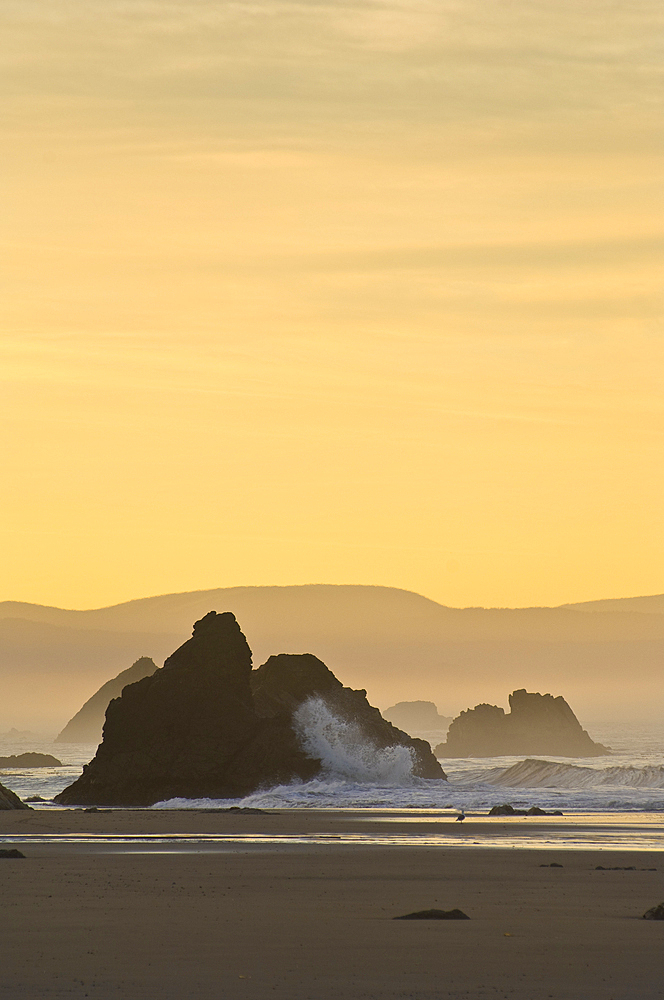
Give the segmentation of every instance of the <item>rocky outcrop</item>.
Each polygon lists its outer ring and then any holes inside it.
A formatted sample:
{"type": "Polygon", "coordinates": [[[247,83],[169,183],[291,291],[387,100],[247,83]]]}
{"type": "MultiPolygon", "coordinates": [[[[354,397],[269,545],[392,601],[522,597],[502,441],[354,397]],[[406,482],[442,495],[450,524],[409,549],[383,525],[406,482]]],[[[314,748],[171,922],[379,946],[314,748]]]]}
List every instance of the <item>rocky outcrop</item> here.
{"type": "Polygon", "coordinates": [[[19,768],[28,768],[47,767],[62,766],[62,762],[52,755],[35,752],[26,752],[21,754],[4,757],[0,757],[0,767],[19,768]]]}
{"type": "Polygon", "coordinates": [[[438,745],[434,751],[438,757],[488,757],[508,755],[548,755],[578,757],[600,756],[610,753],[609,749],[593,741],[577,720],[573,712],[562,696],[554,697],[549,694],[529,693],[523,688],[509,695],[510,713],[506,714],[502,708],[486,704],[481,704],[460,714],[450,725],[446,742],[438,745]]]}
{"type": "Polygon", "coordinates": [[[107,707],[112,699],[119,697],[124,687],[154,673],[158,667],[150,657],[141,657],[131,666],[103,685],[81,708],[72,718],[56,738],[55,743],[99,743],[107,707]]]}
{"type": "Polygon", "coordinates": [[[367,702],[365,692],[346,689],[319,659],[308,654],[272,656],[260,669],[252,671],[252,653],[233,614],[211,612],[195,624],[192,637],[167,659],[163,668],[124,689],[108,706],[101,745],[79,779],[55,798],[61,804],[143,806],[173,798],[230,798],[295,780],[309,780],[321,772],[322,762],[305,750],[295,717],[300,707],[311,698],[319,698],[346,719],[352,719],[379,746],[408,746],[412,753],[415,771],[432,777],[445,778],[427,743],[413,740],[390,725],[367,702]]]}
{"type": "Polygon", "coordinates": [[[354,735],[377,751],[401,746],[410,748],[413,763],[413,773],[416,777],[444,779],[444,774],[426,741],[411,737],[385,719],[377,708],[371,706],[367,699],[365,690],[355,690],[345,687],[321,660],[311,654],[280,654],[272,657],[252,674],[252,688],[257,709],[264,716],[274,717],[285,711],[291,716],[304,703],[310,699],[321,698],[334,717],[353,729],[354,735]]]}
{"type": "Polygon", "coordinates": [[[548,812],[537,806],[533,806],[526,810],[522,809],[515,809],[510,803],[503,803],[505,804],[493,806],[489,812],[488,816],[561,816],[564,814],[559,810],[548,812]]]}
{"type": "Polygon", "coordinates": [[[396,704],[382,712],[383,717],[408,733],[417,732],[446,732],[453,718],[439,715],[436,705],[429,701],[405,701],[396,704]]]}
{"type": "Polygon", "coordinates": [[[24,809],[30,809],[31,807],[25,803],[12,791],[1,784],[0,785],[0,811],[24,809]]]}

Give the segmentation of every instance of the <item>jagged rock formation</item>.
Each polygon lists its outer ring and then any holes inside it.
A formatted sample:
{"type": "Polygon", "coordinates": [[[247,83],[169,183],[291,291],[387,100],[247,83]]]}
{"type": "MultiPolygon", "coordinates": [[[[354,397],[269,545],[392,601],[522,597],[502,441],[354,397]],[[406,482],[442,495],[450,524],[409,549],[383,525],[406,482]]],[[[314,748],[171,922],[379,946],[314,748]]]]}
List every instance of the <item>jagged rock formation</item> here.
{"type": "Polygon", "coordinates": [[[28,768],[45,767],[62,766],[62,762],[52,755],[35,752],[27,752],[20,754],[0,757],[0,767],[19,768],[28,768]]]}
{"type": "Polygon", "coordinates": [[[438,731],[445,732],[452,721],[452,717],[447,717],[439,715],[436,705],[429,701],[403,701],[387,709],[382,713],[383,717],[401,729],[409,733],[414,732],[434,732],[438,731]]]}
{"type": "Polygon", "coordinates": [[[12,791],[1,784],[0,785],[0,811],[24,809],[30,809],[31,807],[25,803],[12,791]]]}
{"type": "Polygon", "coordinates": [[[106,710],[111,700],[120,696],[124,687],[154,673],[158,667],[150,657],[141,657],[131,666],[103,685],[82,707],[72,718],[56,738],[55,743],[98,743],[101,739],[106,710]]]}
{"type": "Polygon", "coordinates": [[[345,723],[355,727],[364,742],[379,750],[399,746],[411,748],[413,759],[413,774],[418,777],[439,779],[445,777],[426,741],[411,737],[384,718],[378,709],[369,704],[365,690],[354,690],[343,686],[330,669],[320,660],[311,654],[280,654],[271,657],[259,668],[252,673],[251,681],[256,708],[261,715],[273,718],[284,712],[291,714],[310,698],[321,698],[335,717],[345,723]]]}
{"type": "Polygon", "coordinates": [[[573,712],[562,696],[554,697],[549,694],[529,693],[523,688],[509,695],[510,713],[497,706],[482,704],[461,713],[450,725],[446,742],[438,745],[434,751],[438,757],[488,757],[508,755],[548,755],[578,757],[598,756],[610,753],[609,749],[593,741],[577,720],[573,712]]]}
{"type": "Polygon", "coordinates": [[[233,614],[211,612],[195,624],[192,637],[167,659],[163,668],[124,689],[108,706],[102,741],[93,760],[84,769],[82,776],[55,798],[61,804],[144,806],[175,797],[198,798],[225,798],[243,796],[255,790],[298,779],[307,781],[321,772],[321,761],[305,753],[293,715],[308,698],[318,697],[358,725],[380,746],[406,745],[412,750],[417,774],[444,779],[444,774],[426,742],[413,740],[390,725],[367,703],[365,693],[344,688],[323,663],[311,655],[271,657],[261,668],[252,672],[252,653],[233,614]]]}

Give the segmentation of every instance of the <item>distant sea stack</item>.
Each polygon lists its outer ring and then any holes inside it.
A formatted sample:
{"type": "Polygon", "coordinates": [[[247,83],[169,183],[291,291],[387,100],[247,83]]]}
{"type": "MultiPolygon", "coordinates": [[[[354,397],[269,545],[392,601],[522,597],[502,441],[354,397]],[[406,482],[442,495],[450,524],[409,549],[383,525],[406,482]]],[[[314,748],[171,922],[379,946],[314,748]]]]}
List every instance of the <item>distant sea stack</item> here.
{"type": "Polygon", "coordinates": [[[62,766],[62,762],[57,758],[51,755],[35,752],[26,752],[21,754],[0,757],[0,767],[15,768],[26,768],[57,767],[62,766]]]}
{"type": "Polygon", "coordinates": [[[1,784],[0,785],[0,811],[15,810],[24,810],[32,808],[28,804],[23,802],[15,793],[1,784]]]}
{"type": "Polygon", "coordinates": [[[452,717],[440,716],[435,703],[428,701],[403,701],[387,709],[382,713],[383,717],[396,726],[409,733],[416,731],[446,731],[452,721],[452,717]]]}
{"type": "Polygon", "coordinates": [[[322,771],[322,761],[304,752],[294,713],[311,698],[321,698],[334,714],[351,721],[375,747],[407,746],[412,754],[415,774],[445,780],[445,775],[426,742],[412,739],[389,724],[367,702],[365,692],[345,688],[320,660],[309,654],[272,656],[260,669],[252,671],[252,653],[233,614],[211,612],[195,623],[192,637],[175,651],[155,673],[127,686],[108,706],[101,744],[93,761],[84,767],[82,776],[55,798],[60,804],[142,806],[173,798],[232,798],[295,780],[310,780],[322,771]]]}
{"type": "Polygon", "coordinates": [[[103,685],[82,707],[72,718],[56,738],[55,743],[99,743],[102,736],[102,728],[107,707],[112,699],[119,697],[124,687],[154,673],[158,667],[150,657],[141,657],[131,666],[103,685]]]}
{"type": "Polygon", "coordinates": [[[547,755],[577,757],[601,756],[610,753],[609,749],[593,741],[581,726],[573,712],[562,696],[554,697],[550,694],[528,693],[524,688],[513,692],[509,697],[510,713],[497,706],[482,704],[461,713],[450,725],[446,742],[438,745],[434,752],[439,757],[488,757],[510,755],[547,755]]]}

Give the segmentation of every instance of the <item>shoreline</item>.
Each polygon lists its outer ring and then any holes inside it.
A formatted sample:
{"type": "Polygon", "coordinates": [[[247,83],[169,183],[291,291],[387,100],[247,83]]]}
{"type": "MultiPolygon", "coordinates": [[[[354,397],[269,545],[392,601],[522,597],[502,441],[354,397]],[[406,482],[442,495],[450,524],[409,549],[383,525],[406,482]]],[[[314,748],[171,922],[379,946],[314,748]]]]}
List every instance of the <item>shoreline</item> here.
{"type": "Polygon", "coordinates": [[[151,853],[90,853],[81,847],[57,848],[30,845],[25,860],[0,861],[3,903],[0,914],[3,954],[0,999],[5,1000],[285,1000],[541,1000],[654,1000],[662,996],[662,952],[664,924],[640,919],[645,910],[664,899],[664,867],[661,854],[638,852],[562,851],[549,847],[545,854],[522,850],[314,846],[258,851],[151,853]],[[400,921],[393,918],[430,907],[462,909],[468,921],[400,921]]]}
{"type": "Polygon", "coordinates": [[[41,850],[86,847],[87,851],[109,849],[109,845],[134,844],[157,850],[176,849],[234,850],[287,849],[307,846],[328,849],[344,846],[411,850],[438,849],[458,849],[663,852],[664,848],[664,815],[660,813],[608,814],[584,814],[544,817],[510,817],[468,816],[463,823],[456,822],[456,815],[429,810],[305,809],[98,809],[44,809],[0,812],[0,842],[4,846],[41,845],[41,850]]]}
{"type": "Polygon", "coordinates": [[[553,838],[556,830],[566,837],[584,830],[594,837],[618,825],[634,836],[639,826],[585,817],[585,826],[564,817],[467,819],[462,825],[449,816],[380,810],[268,810],[261,812],[150,809],[87,812],[43,809],[0,813],[0,841],[23,850],[26,859],[0,860],[0,932],[3,948],[0,1000],[318,1000],[580,1000],[647,1000],[661,998],[664,922],[642,921],[642,913],[664,899],[664,817],[644,817],[660,838],[657,850],[617,850],[594,843],[570,849],[553,838]],[[398,921],[393,918],[432,907],[463,910],[468,921],[398,921]],[[497,837],[506,831],[513,840],[510,848],[499,845],[497,837]],[[525,846],[532,835],[540,838],[537,851],[525,846]]]}

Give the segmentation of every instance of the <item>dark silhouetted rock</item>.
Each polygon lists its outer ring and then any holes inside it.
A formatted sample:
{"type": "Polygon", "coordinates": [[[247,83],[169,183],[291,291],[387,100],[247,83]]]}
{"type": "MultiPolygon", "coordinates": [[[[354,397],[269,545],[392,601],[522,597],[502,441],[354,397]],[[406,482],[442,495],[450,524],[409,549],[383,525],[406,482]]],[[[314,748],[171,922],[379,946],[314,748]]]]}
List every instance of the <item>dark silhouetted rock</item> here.
{"type": "Polygon", "coordinates": [[[296,780],[309,780],[322,772],[322,762],[304,746],[297,719],[299,708],[312,699],[320,699],[340,720],[351,723],[375,748],[407,746],[411,752],[414,773],[444,779],[444,774],[426,742],[412,739],[386,722],[367,702],[365,692],[346,689],[320,660],[309,654],[272,656],[260,669],[252,671],[252,654],[233,614],[211,612],[194,625],[193,636],[167,659],[163,668],[125,688],[108,706],[101,745],[79,779],[56,797],[57,802],[70,805],[107,805],[144,806],[173,798],[231,798],[296,780]]]}
{"type": "Polygon", "coordinates": [[[25,855],[17,849],[0,849],[0,859],[6,858],[9,859],[24,859],[25,855]]]}
{"type": "Polygon", "coordinates": [[[163,799],[178,797],[219,797],[244,793],[245,789],[227,778],[227,773],[238,752],[257,735],[261,723],[255,712],[250,689],[251,651],[233,615],[210,613],[195,624],[192,637],[167,659],[163,668],[122,689],[121,695],[108,705],[101,744],[93,761],[85,766],[81,777],[56,797],[63,804],[146,806],[163,799]]]}
{"type": "Polygon", "coordinates": [[[664,901],[658,905],[647,910],[643,915],[643,919],[652,920],[664,920],[664,901]]]}
{"type": "Polygon", "coordinates": [[[347,738],[353,733],[364,743],[378,750],[401,746],[409,748],[413,761],[413,774],[418,777],[439,779],[446,778],[427,742],[410,736],[387,721],[378,710],[369,704],[364,690],[345,688],[324,663],[311,654],[280,654],[271,657],[252,674],[252,687],[257,710],[264,716],[276,716],[285,710],[291,714],[309,699],[320,698],[335,717],[351,727],[347,738]]]}
{"type": "Polygon", "coordinates": [[[456,908],[448,911],[437,909],[431,909],[419,911],[392,918],[396,920],[466,920],[471,919],[462,911],[456,908]]]}
{"type": "Polygon", "coordinates": [[[398,703],[382,712],[383,717],[407,733],[418,732],[446,732],[453,718],[439,715],[437,707],[433,702],[425,701],[406,701],[398,703]]]}
{"type": "Polygon", "coordinates": [[[99,743],[102,735],[102,729],[107,708],[112,699],[120,696],[124,687],[154,673],[158,667],[150,657],[141,657],[131,666],[103,685],[82,707],[72,718],[57,737],[55,743],[99,743]]]}
{"type": "Polygon", "coordinates": [[[561,816],[564,814],[559,810],[548,812],[535,805],[526,810],[522,809],[515,809],[510,803],[504,803],[491,808],[489,812],[489,816],[561,816]]]}
{"type": "Polygon", "coordinates": [[[0,785],[0,811],[24,809],[30,809],[31,807],[24,802],[12,791],[1,784],[0,785]]]}
{"type": "Polygon", "coordinates": [[[579,757],[601,756],[610,753],[609,749],[593,741],[580,724],[569,706],[561,696],[555,698],[549,694],[529,693],[523,688],[509,695],[510,713],[497,706],[482,704],[461,713],[450,725],[446,741],[434,748],[438,757],[487,757],[509,755],[549,755],[579,757]]]}
{"type": "Polygon", "coordinates": [[[315,696],[324,697],[333,696],[344,690],[343,685],[323,662],[312,654],[280,654],[271,656],[261,667],[252,672],[251,683],[255,706],[260,715],[267,717],[274,717],[285,711],[291,713],[309,698],[315,696]]]}
{"type": "Polygon", "coordinates": [[[28,752],[17,755],[13,755],[6,757],[0,757],[0,767],[17,768],[30,768],[45,767],[62,766],[62,762],[52,755],[33,752],[28,752]]]}
{"type": "Polygon", "coordinates": [[[525,810],[518,810],[508,803],[504,803],[506,804],[496,805],[489,810],[489,816],[514,816],[519,815],[523,816],[527,814],[525,810]]]}

